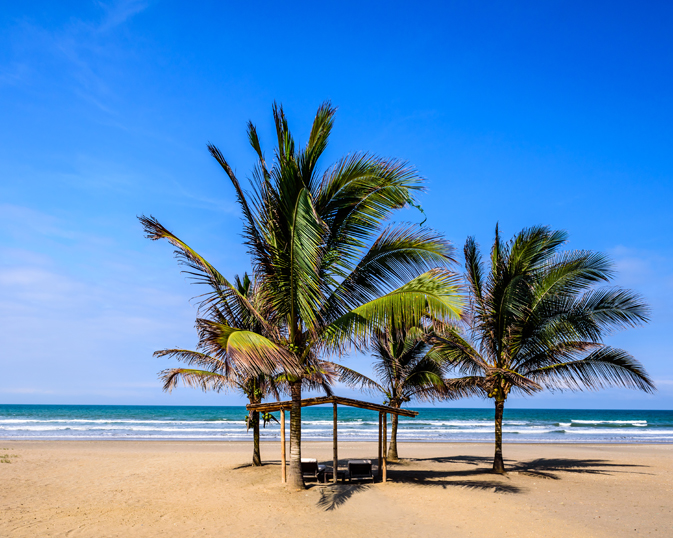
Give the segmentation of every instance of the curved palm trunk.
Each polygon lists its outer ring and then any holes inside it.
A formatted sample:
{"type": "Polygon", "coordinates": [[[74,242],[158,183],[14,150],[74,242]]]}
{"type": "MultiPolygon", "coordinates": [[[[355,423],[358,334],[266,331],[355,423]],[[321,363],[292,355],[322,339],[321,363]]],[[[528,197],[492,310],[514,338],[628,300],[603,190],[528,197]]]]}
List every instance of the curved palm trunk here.
{"type": "MultiPolygon", "coordinates": [[[[390,444],[387,457],[388,461],[398,461],[397,441],[398,419],[398,414],[391,414],[391,420],[392,424],[390,444]]],[[[399,408],[399,405],[391,403],[391,407],[399,408]]]]}
{"type": "Polygon", "coordinates": [[[290,488],[298,490],[304,489],[305,487],[301,470],[301,381],[290,382],[292,401],[290,423],[290,463],[288,477],[288,483],[290,488]]]}
{"type": "Polygon", "coordinates": [[[252,466],[262,466],[260,451],[260,440],[259,417],[259,412],[254,410],[252,414],[253,426],[253,451],[252,466]]]}
{"type": "Polygon", "coordinates": [[[493,472],[501,474],[505,474],[505,471],[502,454],[502,424],[504,408],[504,400],[495,400],[495,452],[493,464],[493,472]]]}

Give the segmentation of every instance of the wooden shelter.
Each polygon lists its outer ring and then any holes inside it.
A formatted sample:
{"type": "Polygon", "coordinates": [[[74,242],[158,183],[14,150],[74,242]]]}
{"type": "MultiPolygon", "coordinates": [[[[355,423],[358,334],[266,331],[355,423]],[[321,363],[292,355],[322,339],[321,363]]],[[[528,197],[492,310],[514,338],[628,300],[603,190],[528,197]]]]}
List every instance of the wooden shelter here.
{"type": "MultiPolygon", "coordinates": [[[[337,406],[342,405],[375,411],[379,412],[378,461],[378,469],[379,477],[385,484],[387,477],[387,420],[388,414],[393,414],[411,417],[417,416],[419,412],[335,396],[301,399],[301,407],[329,404],[333,404],[333,482],[337,483],[338,456],[337,433],[337,406]]],[[[285,422],[285,411],[291,409],[292,401],[282,401],[280,402],[268,402],[256,404],[249,404],[245,407],[250,411],[256,411],[266,413],[281,411],[280,425],[281,429],[281,482],[286,483],[286,455],[285,422]]]]}

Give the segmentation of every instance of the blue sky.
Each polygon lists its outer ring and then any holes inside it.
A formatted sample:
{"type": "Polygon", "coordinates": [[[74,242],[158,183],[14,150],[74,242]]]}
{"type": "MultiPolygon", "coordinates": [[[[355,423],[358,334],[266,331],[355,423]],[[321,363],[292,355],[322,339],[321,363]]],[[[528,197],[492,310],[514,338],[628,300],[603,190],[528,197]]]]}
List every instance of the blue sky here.
{"type": "MultiPolygon", "coordinates": [[[[155,374],[172,363],[151,357],[154,349],[195,345],[193,289],[180,273],[167,244],[145,240],[135,215],[152,214],[230,276],[248,269],[248,259],[240,239],[241,224],[229,184],[206,150],[206,142],[215,142],[243,178],[254,160],[245,137],[245,122],[251,118],[271,151],[271,102],[282,101],[296,136],[304,141],[316,107],[327,98],[340,108],[325,166],[344,153],[365,150],[410,161],[427,180],[428,192],[420,198],[431,226],[444,232],[459,249],[470,234],[487,249],[497,221],[506,237],[537,223],[569,231],[571,248],[599,250],[611,255],[619,272],[615,283],[641,292],[652,306],[652,322],[646,327],[615,334],[607,342],[627,349],[645,364],[660,388],[654,397],[618,389],[592,393],[545,394],[510,402],[517,407],[673,408],[673,364],[668,340],[673,326],[672,146],[673,6],[664,2],[443,2],[433,3],[217,2],[187,5],[181,2],[4,2],[0,23],[0,403],[238,404],[241,398],[181,388],[169,395],[162,393],[155,374]]],[[[368,372],[369,358],[354,355],[345,363],[368,372]]],[[[472,407],[491,404],[471,399],[450,405],[472,407]]],[[[419,213],[408,209],[398,219],[420,221],[419,213]]]]}

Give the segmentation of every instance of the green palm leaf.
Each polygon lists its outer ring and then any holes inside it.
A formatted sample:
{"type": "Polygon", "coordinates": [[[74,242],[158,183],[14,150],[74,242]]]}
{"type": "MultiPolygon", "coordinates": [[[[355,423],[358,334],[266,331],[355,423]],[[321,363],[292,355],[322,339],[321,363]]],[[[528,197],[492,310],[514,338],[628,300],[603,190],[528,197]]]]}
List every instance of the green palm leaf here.
{"type": "Polygon", "coordinates": [[[426,317],[457,319],[460,315],[462,304],[462,298],[459,293],[459,282],[455,274],[445,270],[435,269],[419,276],[397,289],[358,307],[337,319],[325,328],[321,336],[324,345],[338,351],[346,342],[362,343],[377,330],[384,330],[389,326],[400,328],[417,325],[426,317]]]}
{"type": "Polygon", "coordinates": [[[349,310],[381,296],[381,294],[401,286],[431,269],[452,264],[452,247],[442,236],[430,230],[413,227],[398,227],[388,227],[379,236],[349,275],[332,291],[331,295],[325,302],[323,310],[332,314],[344,314],[349,310]]]}
{"type": "Polygon", "coordinates": [[[205,349],[208,354],[224,360],[232,360],[236,362],[240,369],[247,371],[253,376],[261,373],[272,374],[280,367],[288,371],[297,372],[298,368],[291,354],[280,346],[262,335],[248,330],[231,327],[227,325],[204,319],[197,319],[197,325],[199,332],[200,345],[205,349]]]}
{"type": "Polygon", "coordinates": [[[614,386],[638,389],[648,393],[654,393],[655,385],[641,364],[625,351],[620,349],[605,346],[591,353],[586,357],[582,359],[545,366],[528,372],[527,376],[540,382],[550,389],[562,389],[579,390],[586,388],[595,390],[614,386]]]}
{"type": "Polygon", "coordinates": [[[532,394],[544,388],[576,390],[620,386],[651,392],[655,387],[641,365],[625,352],[604,346],[603,338],[613,330],[635,326],[647,321],[649,310],[640,297],[629,290],[595,287],[610,280],[613,274],[610,261],[606,256],[588,251],[563,252],[559,250],[567,239],[567,233],[540,226],[524,229],[510,241],[502,241],[497,225],[488,271],[484,269],[477,244],[471,237],[465,245],[466,277],[470,292],[468,310],[463,317],[463,334],[450,331],[436,339],[434,351],[450,366],[474,381],[472,388],[479,388],[494,401],[496,408],[496,451],[493,470],[504,473],[502,454],[502,419],[505,400],[512,391],[532,394]]]}

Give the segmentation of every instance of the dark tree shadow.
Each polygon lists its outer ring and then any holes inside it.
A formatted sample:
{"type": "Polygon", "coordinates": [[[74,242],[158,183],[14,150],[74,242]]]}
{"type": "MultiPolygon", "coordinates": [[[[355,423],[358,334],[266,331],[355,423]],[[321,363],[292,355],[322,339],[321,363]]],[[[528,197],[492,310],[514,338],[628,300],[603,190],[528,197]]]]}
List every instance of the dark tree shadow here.
{"type": "Polygon", "coordinates": [[[231,468],[234,470],[238,470],[242,469],[249,468],[261,469],[265,467],[280,467],[281,465],[280,460],[262,460],[262,466],[253,466],[251,462],[246,463],[238,465],[231,468]]]}
{"type": "Polygon", "coordinates": [[[556,473],[561,472],[606,475],[618,473],[652,474],[637,470],[648,466],[623,463],[615,463],[608,460],[594,459],[547,458],[539,458],[525,462],[518,462],[510,466],[509,471],[530,476],[557,480],[561,478],[556,473]]]}
{"type": "MultiPolygon", "coordinates": [[[[459,463],[472,465],[491,464],[494,458],[490,457],[472,456],[465,455],[458,456],[437,457],[429,458],[410,458],[405,461],[411,462],[424,462],[426,461],[440,463],[459,463]]],[[[512,461],[510,460],[505,460],[505,462],[512,461]]]]}
{"type": "Polygon", "coordinates": [[[249,468],[254,468],[261,469],[262,467],[260,466],[256,467],[254,466],[250,463],[245,463],[247,464],[243,464],[233,467],[232,470],[239,470],[249,468]]]}
{"type": "Polygon", "coordinates": [[[505,482],[501,479],[466,480],[459,478],[471,475],[493,476],[486,470],[450,471],[408,470],[397,469],[389,472],[390,480],[394,482],[412,484],[422,486],[447,488],[453,487],[486,491],[491,491],[495,493],[520,493],[524,491],[521,487],[511,484],[505,482]]]}
{"type": "Polygon", "coordinates": [[[320,499],[316,505],[326,511],[331,511],[340,507],[354,495],[359,492],[369,489],[370,485],[364,484],[346,484],[342,485],[335,485],[322,488],[320,499]]]}
{"type": "MultiPolygon", "coordinates": [[[[626,473],[649,474],[639,470],[647,466],[624,463],[617,463],[607,460],[595,459],[547,458],[540,458],[528,461],[504,460],[507,472],[531,477],[557,480],[561,478],[557,473],[578,473],[604,475],[619,473],[626,473]]],[[[415,463],[432,462],[440,464],[456,464],[471,465],[472,469],[437,471],[409,470],[398,467],[391,468],[391,479],[438,484],[446,483],[448,479],[492,475],[491,466],[492,458],[488,457],[464,456],[456,456],[408,460],[415,463]]],[[[450,480],[447,484],[458,485],[464,485],[459,481],[450,480]]],[[[500,490],[505,491],[505,487],[495,486],[500,490]]],[[[509,475],[502,475],[506,480],[509,475]]]]}

